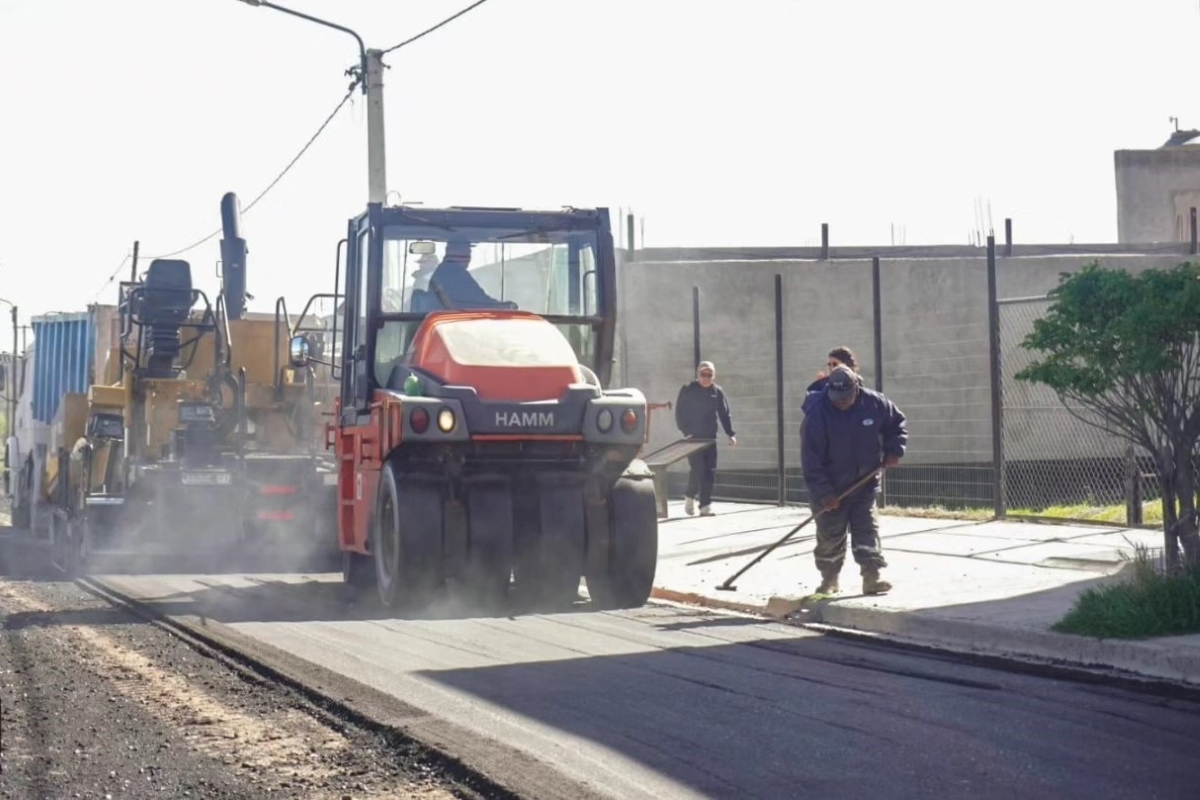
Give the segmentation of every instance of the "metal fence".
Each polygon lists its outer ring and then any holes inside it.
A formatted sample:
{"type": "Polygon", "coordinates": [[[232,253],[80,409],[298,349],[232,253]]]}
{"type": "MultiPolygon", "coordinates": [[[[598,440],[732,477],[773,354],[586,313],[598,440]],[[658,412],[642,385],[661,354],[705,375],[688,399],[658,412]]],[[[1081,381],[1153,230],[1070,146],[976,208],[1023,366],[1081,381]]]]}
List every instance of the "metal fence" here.
{"type": "Polygon", "coordinates": [[[1048,517],[1138,524],[1143,521],[1143,504],[1159,498],[1152,456],[1132,446],[1106,425],[1100,416],[1083,407],[1063,402],[1054,391],[1044,385],[1017,379],[1016,375],[1035,360],[1035,354],[1021,347],[1022,340],[1033,331],[1035,321],[1047,313],[1052,303],[1050,296],[998,299],[1003,423],[1001,427],[1004,469],[1004,504],[1006,515],[1021,517],[1048,517]]]}
{"type": "MultiPolygon", "coordinates": [[[[1020,344],[1052,302],[1048,297],[1003,299],[996,296],[996,247],[989,241],[986,264],[987,297],[978,296],[978,314],[947,308],[938,296],[907,297],[904,307],[886,290],[892,277],[885,261],[804,264],[803,269],[835,269],[837,290],[853,300],[851,312],[790,288],[786,271],[752,288],[756,314],[741,314],[725,306],[731,293],[723,286],[710,297],[693,288],[693,352],[656,355],[655,362],[676,365],[683,376],[698,359],[717,363],[718,379],[731,399],[740,447],[720,447],[715,499],[799,505],[809,500],[800,465],[799,442],[803,398],[833,346],[848,345],[858,355],[858,370],[868,386],[884,392],[908,417],[909,455],[885,476],[881,505],[1128,524],[1142,524],[1143,504],[1157,500],[1153,460],[1112,433],[1088,423],[1085,409],[1065,407],[1052,390],[1014,377],[1035,357],[1020,344]]],[[[672,473],[671,492],[682,493],[687,468],[672,473]]],[[[657,416],[655,425],[674,425],[669,417],[657,416]]],[[[984,275],[978,270],[962,279],[979,281],[984,275]]]]}

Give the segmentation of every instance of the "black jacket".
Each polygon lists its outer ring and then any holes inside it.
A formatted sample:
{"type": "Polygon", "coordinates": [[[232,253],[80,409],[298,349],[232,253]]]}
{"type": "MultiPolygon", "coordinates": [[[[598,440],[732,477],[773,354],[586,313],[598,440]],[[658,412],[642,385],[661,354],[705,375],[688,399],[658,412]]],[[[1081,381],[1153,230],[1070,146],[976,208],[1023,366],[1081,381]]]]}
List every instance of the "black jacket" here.
{"type": "Polygon", "coordinates": [[[714,383],[707,389],[695,380],[681,387],[675,405],[675,417],[678,428],[684,435],[702,439],[716,439],[718,431],[718,418],[728,437],[734,437],[735,433],[732,426],[730,405],[722,388],[714,383]]]}

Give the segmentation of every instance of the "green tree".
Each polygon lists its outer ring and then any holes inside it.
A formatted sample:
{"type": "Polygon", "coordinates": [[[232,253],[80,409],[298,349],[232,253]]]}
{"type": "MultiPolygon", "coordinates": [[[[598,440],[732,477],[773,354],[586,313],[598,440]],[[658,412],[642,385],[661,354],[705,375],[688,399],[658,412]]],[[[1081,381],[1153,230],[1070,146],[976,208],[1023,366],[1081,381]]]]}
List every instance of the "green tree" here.
{"type": "Polygon", "coordinates": [[[1200,435],[1200,265],[1185,262],[1171,269],[1151,269],[1135,275],[1124,270],[1104,268],[1094,261],[1079,272],[1061,274],[1058,286],[1050,293],[1054,303],[1021,344],[1040,357],[1015,377],[1049,386],[1065,404],[1072,403],[1096,413],[1097,420],[1079,416],[1084,421],[1112,432],[1153,455],[1162,495],[1164,535],[1168,565],[1173,570],[1179,567],[1179,546],[1188,565],[1200,565],[1200,536],[1197,532],[1194,452],[1200,435]]]}

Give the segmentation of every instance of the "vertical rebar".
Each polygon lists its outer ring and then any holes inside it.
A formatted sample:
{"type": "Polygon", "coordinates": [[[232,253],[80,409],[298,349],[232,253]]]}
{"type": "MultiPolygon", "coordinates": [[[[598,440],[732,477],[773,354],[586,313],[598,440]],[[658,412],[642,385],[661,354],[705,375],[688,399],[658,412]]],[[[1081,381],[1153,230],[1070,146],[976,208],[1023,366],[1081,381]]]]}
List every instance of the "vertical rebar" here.
{"type": "Polygon", "coordinates": [[[700,290],[698,286],[693,286],[692,291],[692,308],[694,360],[693,369],[698,369],[701,360],[701,339],[700,316],[700,290]]]}

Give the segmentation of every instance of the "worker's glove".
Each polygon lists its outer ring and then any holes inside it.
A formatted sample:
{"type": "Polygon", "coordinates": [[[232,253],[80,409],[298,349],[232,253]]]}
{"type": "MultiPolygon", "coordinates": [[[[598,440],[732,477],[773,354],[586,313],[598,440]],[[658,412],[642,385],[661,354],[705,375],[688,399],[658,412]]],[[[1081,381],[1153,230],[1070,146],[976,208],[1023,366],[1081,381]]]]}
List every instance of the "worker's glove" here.
{"type": "Polygon", "coordinates": [[[729,442],[732,447],[737,447],[738,445],[737,439],[736,436],[730,436],[729,438],[729,442]]]}
{"type": "Polygon", "coordinates": [[[893,454],[889,454],[885,456],[883,464],[884,468],[888,468],[896,466],[900,463],[900,457],[893,454]]]}
{"type": "Polygon", "coordinates": [[[837,509],[840,505],[840,500],[835,496],[829,496],[822,499],[821,503],[823,512],[829,512],[837,509]]]}

